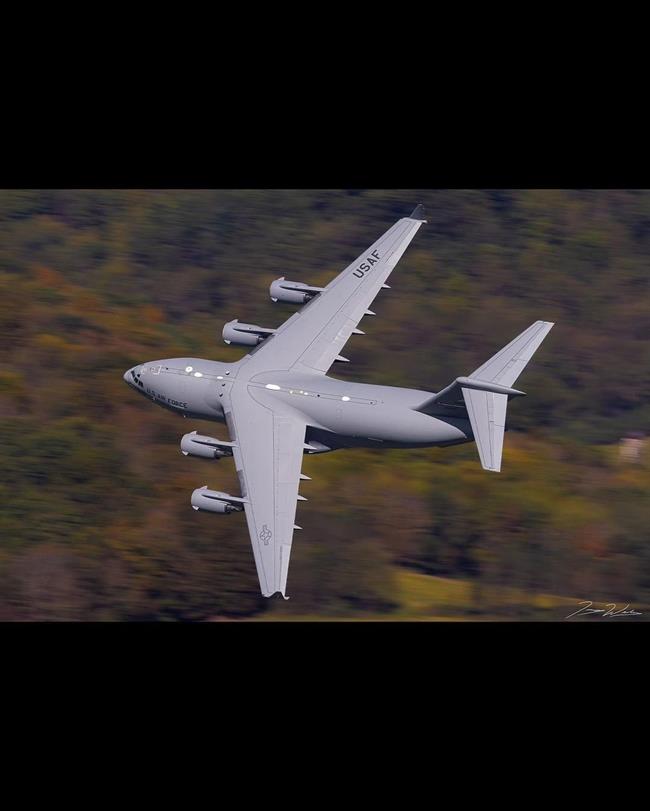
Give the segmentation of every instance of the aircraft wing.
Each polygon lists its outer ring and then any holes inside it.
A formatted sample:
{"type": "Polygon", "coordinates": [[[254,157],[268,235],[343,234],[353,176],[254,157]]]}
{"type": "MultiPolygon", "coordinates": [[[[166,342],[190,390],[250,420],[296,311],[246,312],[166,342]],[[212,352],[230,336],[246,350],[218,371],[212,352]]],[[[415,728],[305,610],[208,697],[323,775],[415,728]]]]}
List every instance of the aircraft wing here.
{"type": "Polygon", "coordinates": [[[249,357],[269,369],[268,362],[272,358],[272,368],[311,373],[326,373],[363,317],[422,224],[424,210],[420,204],[409,217],[403,218],[396,223],[298,312],[289,319],[249,357]]]}
{"type": "MultiPolygon", "coordinates": [[[[275,403],[273,411],[253,396],[248,386],[233,390],[229,408],[224,412],[233,444],[232,449],[242,494],[246,501],[244,507],[262,594],[269,597],[278,590],[286,598],[286,587],[297,502],[302,499],[298,492],[305,434],[305,422],[292,410],[280,411],[275,403]]],[[[258,396],[263,401],[264,393],[258,396]]]]}

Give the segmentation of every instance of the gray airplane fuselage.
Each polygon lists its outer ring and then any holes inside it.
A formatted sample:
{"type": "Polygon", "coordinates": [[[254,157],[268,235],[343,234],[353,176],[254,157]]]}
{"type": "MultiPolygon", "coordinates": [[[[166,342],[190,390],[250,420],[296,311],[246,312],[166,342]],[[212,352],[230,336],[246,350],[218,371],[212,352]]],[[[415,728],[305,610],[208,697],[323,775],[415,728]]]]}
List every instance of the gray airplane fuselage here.
{"type": "Polygon", "coordinates": [[[274,407],[282,403],[284,410],[299,412],[308,424],[306,440],[325,450],[347,447],[406,447],[447,446],[471,441],[473,437],[469,421],[461,418],[437,418],[415,410],[433,396],[431,392],[386,386],[348,382],[324,375],[309,375],[286,371],[256,371],[253,356],[249,355],[235,363],[224,363],[196,358],[174,358],[148,362],[132,368],[124,374],[124,379],[130,386],[155,403],[182,416],[205,420],[224,421],[233,387],[247,387],[250,396],[260,403],[274,407]]]}

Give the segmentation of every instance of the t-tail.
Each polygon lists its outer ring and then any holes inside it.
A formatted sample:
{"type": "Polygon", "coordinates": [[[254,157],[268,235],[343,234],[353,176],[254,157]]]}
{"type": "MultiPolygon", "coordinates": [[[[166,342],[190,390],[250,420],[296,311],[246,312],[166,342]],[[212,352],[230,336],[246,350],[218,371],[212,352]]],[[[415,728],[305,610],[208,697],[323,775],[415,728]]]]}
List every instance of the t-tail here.
{"type": "Polygon", "coordinates": [[[451,384],[422,405],[418,410],[436,416],[468,416],[482,465],[485,470],[500,472],[507,407],[510,398],[526,394],[512,387],[554,324],[550,322],[537,321],[476,370],[468,377],[459,377],[451,384]]]}

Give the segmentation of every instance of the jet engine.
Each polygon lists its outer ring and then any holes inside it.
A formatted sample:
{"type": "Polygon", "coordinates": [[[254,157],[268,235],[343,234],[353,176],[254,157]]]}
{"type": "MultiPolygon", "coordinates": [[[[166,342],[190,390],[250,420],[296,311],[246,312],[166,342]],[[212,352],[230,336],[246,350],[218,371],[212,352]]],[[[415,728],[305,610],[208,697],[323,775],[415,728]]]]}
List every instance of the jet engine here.
{"type": "Polygon", "coordinates": [[[201,435],[194,431],[183,436],[180,444],[181,452],[186,456],[190,456],[213,459],[219,459],[228,456],[232,456],[232,443],[219,440],[212,437],[201,435]]]}
{"type": "Polygon", "coordinates": [[[194,510],[206,511],[221,514],[228,514],[237,511],[239,512],[243,510],[243,500],[222,492],[209,490],[206,485],[193,491],[191,498],[191,505],[194,510]]]}
{"type": "Polygon", "coordinates": [[[270,296],[274,303],[278,301],[295,304],[305,304],[325,288],[315,287],[299,282],[287,281],[283,276],[271,283],[269,290],[270,296]]]}
{"type": "Polygon", "coordinates": [[[224,342],[229,345],[232,344],[246,346],[257,346],[270,335],[274,333],[274,329],[260,327],[255,325],[239,322],[237,318],[224,325],[222,334],[224,342]]]}

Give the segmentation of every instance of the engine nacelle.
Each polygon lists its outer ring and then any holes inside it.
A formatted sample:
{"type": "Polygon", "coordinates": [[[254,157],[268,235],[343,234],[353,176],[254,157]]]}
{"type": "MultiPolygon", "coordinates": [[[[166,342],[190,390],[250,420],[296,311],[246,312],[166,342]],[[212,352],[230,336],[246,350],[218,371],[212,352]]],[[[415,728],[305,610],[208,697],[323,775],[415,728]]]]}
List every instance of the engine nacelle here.
{"type": "Polygon", "coordinates": [[[206,486],[193,491],[191,498],[191,505],[194,510],[206,511],[221,514],[228,514],[237,511],[243,511],[243,505],[236,503],[232,503],[232,498],[229,494],[218,491],[209,490],[206,486]]]}
{"type": "Polygon", "coordinates": [[[324,289],[324,288],[310,286],[301,282],[288,281],[283,276],[273,282],[270,286],[269,291],[271,299],[275,302],[279,301],[294,304],[304,304],[324,289]]]}
{"type": "Polygon", "coordinates": [[[200,435],[194,431],[183,436],[180,444],[181,452],[186,456],[198,457],[218,460],[219,459],[228,456],[232,456],[231,443],[224,442],[209,436],[200,435]]]}
{"type": "Polygon", "coordinates": [[[239,322],[237,318],[225,324],[223,328],[222,335],[224,342],[229,345],[232,344],[246,346],[256,346],[276,331],[273,329],[260,327],[255,325],[239,322]]]}

